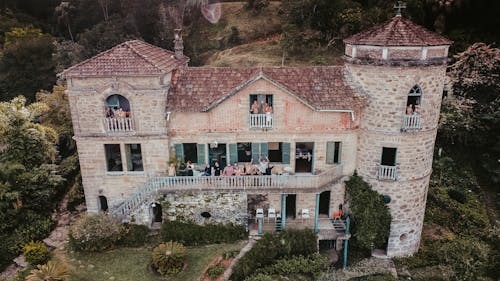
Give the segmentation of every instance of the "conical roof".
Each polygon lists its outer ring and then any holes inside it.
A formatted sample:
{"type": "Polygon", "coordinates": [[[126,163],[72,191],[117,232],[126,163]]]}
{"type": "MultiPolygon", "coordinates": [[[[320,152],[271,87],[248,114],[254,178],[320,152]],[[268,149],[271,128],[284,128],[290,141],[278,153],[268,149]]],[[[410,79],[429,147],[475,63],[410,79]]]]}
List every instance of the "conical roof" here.
{"type": "Polygon", "coordinates": [[[366,31],[354,35],[348,38],[344,39],[344,43],[354,45],[390,46],[434,46],[451,45],[453,42],[440,35],[414,23],[410,20],[406,19],[401,16],[395,16],[390,20],[380,25],[378,25],[366,31]]]}

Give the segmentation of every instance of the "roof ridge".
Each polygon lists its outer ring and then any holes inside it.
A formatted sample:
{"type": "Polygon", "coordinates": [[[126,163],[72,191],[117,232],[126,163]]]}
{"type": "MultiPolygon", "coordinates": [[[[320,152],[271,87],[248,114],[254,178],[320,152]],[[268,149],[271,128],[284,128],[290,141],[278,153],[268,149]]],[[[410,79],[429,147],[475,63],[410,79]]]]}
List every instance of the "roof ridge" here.
{"type": "Polygon", "coordinates": [[[131,43],[135,41],[140,43],[143,44],[149,45],[149,46],[158,48],[162,50],[165,50],[163,49],[158,47],[147,43],[141,40],[135,39],[136,40],[131,40],[124,42],[134,53],[145,60],[157,69],[157,70],[162,71],[163,71],[160,66],[146,56],[140,53],[134,46],[129,43],[131,43]]]}

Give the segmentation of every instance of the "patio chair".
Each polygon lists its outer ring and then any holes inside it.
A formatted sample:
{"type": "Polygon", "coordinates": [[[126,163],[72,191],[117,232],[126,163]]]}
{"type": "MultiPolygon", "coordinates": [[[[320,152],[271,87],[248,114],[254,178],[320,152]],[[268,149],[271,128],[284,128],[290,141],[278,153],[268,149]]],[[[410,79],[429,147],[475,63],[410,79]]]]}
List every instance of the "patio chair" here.
{"type": "Polygon", "coordinates": [[[276,219],[276,210],[273,208],[269,208],[268,211],[268,223],[272,217],[275,221],[276,219]]]}
{"type": "Polygon", "coordinates": [[[303,209],[302,208],[301,213],[302,222],[304,222],[304,219],[309,219],[310,217],[309,209],[303,209]]]}
{"type": "Polygon", "coordinates": [[[256,223],[260,217],[261,218],[263,219],[264,217],[264,210],[262,208],[258,208],[257,210],[256,208],[256,217],[255,215],[256,223]]]}

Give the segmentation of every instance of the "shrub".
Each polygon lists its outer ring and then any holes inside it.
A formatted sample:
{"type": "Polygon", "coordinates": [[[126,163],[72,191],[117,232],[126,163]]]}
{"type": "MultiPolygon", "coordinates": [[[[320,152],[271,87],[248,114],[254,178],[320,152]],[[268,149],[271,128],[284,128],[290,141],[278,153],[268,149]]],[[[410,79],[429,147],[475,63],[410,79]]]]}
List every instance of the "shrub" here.
{"type": "Polygon", "coordinates": [[[317,237],[312,229],[304,229],[300,230],[296,229],[288,229],[282,233],[281,238],[286,245],[286,254],[294,256],[301,255],[306,256],[315,253],[317,250],[317,237]]]}
{"type": "Polygon", "coordinates": [[[314,278],[314,279],[318,278],[321,273],[328,267],[329,261],[327,257],[323,256],[318,253],[315,253],[307,257],[301,256],[296,256],[289,258],[284,258],[277,261],[270,266],[264,268],[257,271],[269,275],[281,275],[285,276],[302,275],[314,278]]]}
{"type": "Polygon", "coordinates": [[[246,234],[246,231],[243,226],[214,224],[211,224],[203,226],[190,222],[170,221],[162,224],[160,231],[160,236],[162,241],[176,241],[188,246],[195,245],[202,245],[216,243],[232,243],[245,238],[246,234]]]}
{"type": "Polygon", "coordinates": [[[239,253],[239,251],[235,250],[233,251],[228,251],[224,252],[222,256],[223,258],[224,259],[228,259],[236,257],[239,253]]]}
{"type": "Polygon", "coordinates": [[[154,248],[152,254],[153,265],[158,272],[163,275],[168,274],[175,274],[179,273],[182,269],[184,264],[185,256],[185,247],[181,244],[173,241],[169,241],[169,242],[161,244],[154,248]]]}
{"type": "Polygon", "coordinates": [[[128,224],[124,224],[122,236],[118,244],[129,247],[139,247],[144,245],[148,241],[148,237],[149,231],[148,227],[144,225],[128,224]]]}
{"type": "Polygon", "coordinates": [[[45,265],[38,265],[36,269],[32,270],[30,274],[26,279],[26,281],[66,281],[69,277],[69,272],[67,268],[64,264],[50,261],[45,265]]]}
{"type": "Polygon", "coordinates": [[[88,215],[83,217],[74,224],[70,229],[69,238],[70,245],[74,250],[81,251],[89,251],[93,252],[106,250],[114,247],[121,237],[123,230],[123,226],[116,220],[105,214],[99,214],[95,215],[88,215]]]}
{"type": "Polygon", "coordinates": [[[23,246],[23,253],[27,262],[33,265],[44,264],[48,261],[50,257],[50,253],[46,246],[43,242],[33,242],[33,241],[28,243],[23,246]]]}
{"type": "Polygon", "coordinates": [[[449,189],[447,193],[448,193],[449,197],[460,203],[465,204],[467,200],[466,194],[463,190],[455,188],[451,188],[453,189],[449,189]]]}
{"type": "Polygon", "coordinates": [[[371,186],[360,177],[355,174],[345,183],[350,205],[352,227],[351,232],[357,247],[371,250],[375,248],[382,247],[387,243],[389,235],[391,219],[389,208],[384,204],[382,195],[371,189],[371,186]]]}
{"type": "Polygon", "coordinates": [[[224,273],[225,267],[224,265],[220,264],[219,265],[215,265],[208,268],[207,273],[207,274],[211,280],[214,280],[223,273],[224,273]]]}
{"type": "Polygon", "coordinates": [[[258,274],[254,275],[245,279],[245,281],[273,281],[273,278],[270,276],[263,274],[258,274]]]}

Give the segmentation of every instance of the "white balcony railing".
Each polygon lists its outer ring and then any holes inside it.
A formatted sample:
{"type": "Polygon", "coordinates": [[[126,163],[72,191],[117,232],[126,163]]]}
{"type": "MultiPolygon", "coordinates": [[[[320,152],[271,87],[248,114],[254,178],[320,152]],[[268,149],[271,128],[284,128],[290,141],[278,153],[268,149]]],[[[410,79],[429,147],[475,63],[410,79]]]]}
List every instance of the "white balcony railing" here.
{"type": "Polygon", "coordinates": [[[249,123],[250,128],[273,128],[273,116],[272,112],[267,114],[250,114],[249,117],[249,123]]]}
{"type": "Polygon", "coordinates": [[[157,196],[159,192],[190,191],[216,190],[225,191],[267,191],[271,189],[285,190],[294,189],[309,189],[316,190],[324,187],[338,180],[342,177],[342,165],[336,167],[323,172],[317,175],[272,175],[250,176],[220,176],[216,177],[196,176],[154,177],[150,179],[130,197],[119,206],[113,210],[113,214],[119,217],[127,216],[142,203],[157,196]]]}
{"type": "Polygon", "coordinates": [[[421,119],[419,114],[406,115],[405,113],[404,117],[402,130],[416,130],[421,129],[421,119]]]}
{"type": "Polygon", "coordinates": [[[133,131],[134,129],[133,122],[132,118],[129,117],[125,118],[117,118],[107,117],[109,118],[104,118],[104,122],[105,130],[108,132],[126,132],[133,131]]]}
{"type": "Polygon", "coordinates": [[[397,178],[397,166],[393,166],[379,165],[378,174],[378,179],[385,180],[396,180],[397,178]]]}

